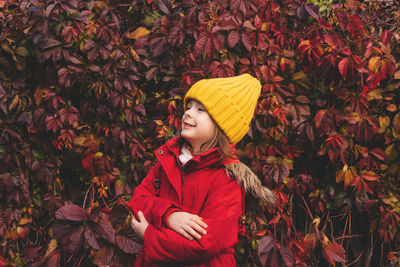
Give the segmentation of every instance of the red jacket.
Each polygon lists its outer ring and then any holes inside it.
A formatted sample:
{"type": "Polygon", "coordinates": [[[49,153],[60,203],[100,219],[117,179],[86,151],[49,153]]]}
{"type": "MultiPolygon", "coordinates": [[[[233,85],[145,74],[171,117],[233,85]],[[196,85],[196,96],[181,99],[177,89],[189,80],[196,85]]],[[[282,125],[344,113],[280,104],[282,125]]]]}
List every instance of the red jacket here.
{"type": "MultiPolygon", "coordinates": [[[[177,144],[178,137],[169,141],[154,152],[159,161],[151,170],[140,185],[136,187],[132,198],[128,204],[137,217],[137,211],[143,211],[145,217],[150,223],[144,234],[144,246],[136,261],[134,266],[211,266],[215,267],[222,266],[236,266],[234,255],[234,248],[238,241],[239,218],[243,211],[243,201],[242,189],[236,180],[228,176],[223,167],[218,162],[220,157],[216,148],[198,155],[189,161],[182,167],[179,161],[179,148],[177,144]],[[189,240],[165,226],[166,216],[176,209],[199,215],[207,225],[207,233],[199,240],[189,240]],[[161,185],[158,198],[155,196],[156,190],[153,183],[155,178],[160,179],[161,185]]],[[[223,163],[235,163],[240,161],[234,159],[223,163]]]]}

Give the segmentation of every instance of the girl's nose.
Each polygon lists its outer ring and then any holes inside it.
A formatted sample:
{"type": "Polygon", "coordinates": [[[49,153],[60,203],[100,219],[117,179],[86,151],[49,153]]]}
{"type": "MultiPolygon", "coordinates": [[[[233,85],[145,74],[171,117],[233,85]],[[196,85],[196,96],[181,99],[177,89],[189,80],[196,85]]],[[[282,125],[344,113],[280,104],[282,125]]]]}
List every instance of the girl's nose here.
{"type": "Polygon", "coordinates": [[[193,117],[189,114],[191,113],[187,113],[186,111],[185,116],[190,119],[193,117]]]}
{"type": "Polygon", "coordinates": [[[192,118],[192,116],[190,112],[190,109],[188,109],[184,112],[184,116],[190,119],[192,118]]]}

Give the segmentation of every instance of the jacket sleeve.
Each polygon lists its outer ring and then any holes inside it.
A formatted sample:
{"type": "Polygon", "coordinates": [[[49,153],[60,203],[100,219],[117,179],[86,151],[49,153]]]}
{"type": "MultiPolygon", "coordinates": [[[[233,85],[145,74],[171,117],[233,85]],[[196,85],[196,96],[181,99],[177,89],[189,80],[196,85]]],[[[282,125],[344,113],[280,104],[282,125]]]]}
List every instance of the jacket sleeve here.
{"type": "Polygon", "coordinates": [[[170,200],[165,199],[155,196],[156,192],[153,183],[155,178],[161,179],[161,168],[160,163],[157,163],[143,180],[140,185],[137,186],[134,191],[133,196],[129,202],[128,205],[137,218],[138,211],[142,211],[145,217],[149,223],[159,228],[163,223],[163,218],[167,211],[171,211],[172,209],[177,208],[177,204],[170,200]]]}
{"type": "Polygon", "coordinates": [[[206,230],[207,234],[203,236],[200,240],[189,240],[170,229],[166,228],[158,228],[153,225],[149,225],[144,234],[144,254],[146,262],[182,262],[187,263],[202,262],[207,260],[216,256],[228,248],[232,247],[237,243],[239,226],[238,221],[242,211],[242,197],[241,188],[235,180],[227,178],[225,174],[224,179],[219,179],[212,187],[207,197],[204,207],[199,215],[204,219],[204,221],[208,226],[206,230]]]}

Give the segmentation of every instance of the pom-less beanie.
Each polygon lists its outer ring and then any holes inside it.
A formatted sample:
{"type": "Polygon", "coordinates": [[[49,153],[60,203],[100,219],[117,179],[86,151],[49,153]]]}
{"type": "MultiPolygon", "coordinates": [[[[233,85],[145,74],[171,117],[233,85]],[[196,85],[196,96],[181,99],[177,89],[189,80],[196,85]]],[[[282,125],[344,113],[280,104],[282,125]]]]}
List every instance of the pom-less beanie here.
{"type": "Polygon", "coordinates": [[[199,101],[207,110],[210,115],[228,138],[230,143],[234,144],[240,141],[249,130],[249,125],[253,116],[256,104],[261,91],[261,85],[259,80],[248,74],[243,74],[238,76],[223,78],[204,79],[197,82],[191,87],[185,96],[184,101],[185,107],[189,98],[199,101]]]}

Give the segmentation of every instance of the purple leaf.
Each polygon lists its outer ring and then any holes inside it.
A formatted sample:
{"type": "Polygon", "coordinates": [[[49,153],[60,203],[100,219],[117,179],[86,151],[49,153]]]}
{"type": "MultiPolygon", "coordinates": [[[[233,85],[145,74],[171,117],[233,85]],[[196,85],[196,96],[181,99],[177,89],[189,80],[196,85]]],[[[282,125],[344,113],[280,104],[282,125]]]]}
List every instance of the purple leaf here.
{"type": "Polygon", "coordinates": [[[37,255],[38,257],[38,252],[43,248],[41,247],[27,247],[22,250],[22,255],[24,259],[30,261],[28,260],[33,260],[37,255]]]}
{"type": "Polygon", "coordinates": [[[57,40],[53,39],[49,39],[44,46],[43,49],[50,49],[58,46],[61,45],[61,42],[57,40]]]}
{"type": "Polygon", "coordinates": [[[208,37],[206,32],[201,32],[200,35],[196,41],[195,45],[194,52],[196,55],[201,55],[203,52],[205,48],[205,45],[208,40],[208,37]]]}
{"type": "Polygon", "coordinates": [[[172,7],[171,1],[169,0],[158,0],[157,3],[158,8],[164,13],[166,14],[170,14],[170,10],[172,7]]]}
{"type": "Polygon", "coordinates": [[[115,244],[115,230],[112,225],[107,214],[103,213],[101,213],[100,218],[98,225],[102,235],[105,238],[110,242],[114,244],[115,244]]]}
{"type": "Polygon", "coordinates": [[[80,249],[83,242],[83,233],[84,227],[82,226],[77,229],[78,230],[73,230],[73,231],[62,238],[62,243],[64,247],[65,245],[66,250],[71,253],[76,254],[79,250],[80,249]]]}
{"type": "Polygon", "coordinates": [[[109,264],[112,259],[114,255],[114,247],[104,246],[106,247],[103,247],[99,250],[96,253],[93,258],[93,263],[99,266],[104,266],[109,265],[109,264]]]}
{"type": "Polygon", "coordinates": [[[57,210],[55,214],[57,219],[62,220],[82,221],[87,219],[87,212],[80,207],[76,205],[70,204],[72,205],[66,205],[57,210]]]}
{"type": "Polygon", "coordinates": [[[270,236],[263,236],[259,241],[258,248],[258,252],[257,252],[261,262],[262,266],[266,266],[268,261],[269,256],[271,252],[275,247],[275,240],[270,236]]]}
{"type": "Polygon", "coordinates": [[[115,225],[123,225],[129,214],[129,212],[125,206],[121,205],[116,205],[112,208],[111,212],[110,217],[115,225]]]}
{"type": "Polygon", "coordinates": [[[318,19],[319,16],[318,11],[319,10],[315,11],[314,9],[316,6],[305,5],[305,9],[313,18],[318,19]]]}
{"type": "Polygon", "coordinates": [[[84,234],[85,238],[88,242],[89,245],[93,248],[97,250],[101,248],[100,247],[96,237],[95,229],[94,228],[90,226],[86,226],[84,234]]]}
{"type": "Polygon", "coordinates": [[[281,246],[279,252],[280,250],[280,252],[282,259],[286,266],[290,267],[294,266],[295,262],[295,259],[291,250],[285,247],[281,246]]]}
{"type": "Polygon", "coordinates": [[[133,240],[121,235],[117,235],[116,237],[116,241],[118,245],[124,252],[132,254],[136,254],[139,253],[142,247],[143,246],[137,243],[133,240]]]}

